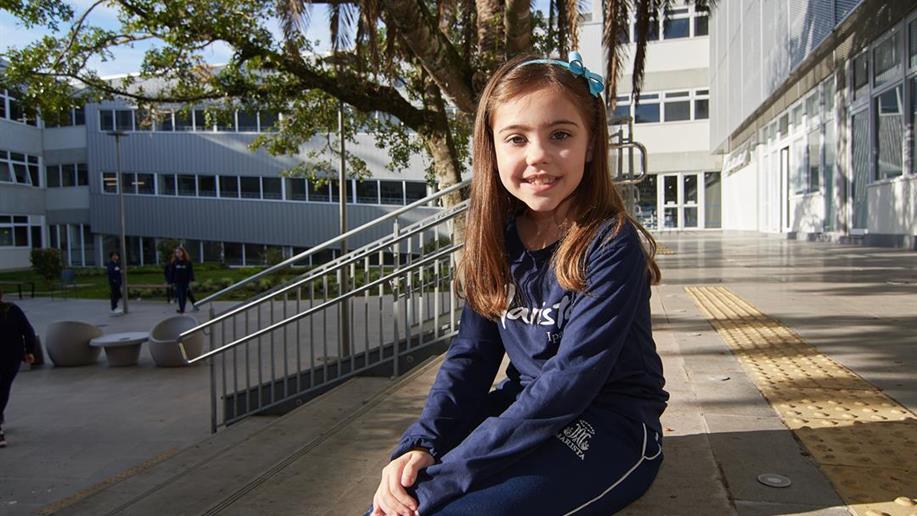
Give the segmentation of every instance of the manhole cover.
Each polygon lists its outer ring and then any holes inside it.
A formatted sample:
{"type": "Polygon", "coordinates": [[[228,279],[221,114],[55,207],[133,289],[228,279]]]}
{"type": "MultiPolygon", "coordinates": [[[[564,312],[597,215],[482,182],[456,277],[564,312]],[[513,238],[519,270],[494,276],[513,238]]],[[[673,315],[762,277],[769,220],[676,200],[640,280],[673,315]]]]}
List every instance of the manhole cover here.
{"type": "Polygon", "coordinates": [[[782,475],[771,473],[766,473],[758,476],[757,480],[761,483],[767,486],[777,488],[783,488],[791,486],[791,480],[787,477],[782,475]]]}

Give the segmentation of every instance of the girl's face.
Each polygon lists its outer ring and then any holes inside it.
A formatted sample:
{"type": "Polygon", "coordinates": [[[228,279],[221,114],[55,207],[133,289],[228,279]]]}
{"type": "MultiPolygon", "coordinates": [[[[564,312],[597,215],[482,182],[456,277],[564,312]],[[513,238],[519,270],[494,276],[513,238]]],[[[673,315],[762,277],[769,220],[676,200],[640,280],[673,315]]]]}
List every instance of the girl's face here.
{"type": "Polygon", "coordinates": [[[524,203],[535,216],[554,215],[559,205],[573,193],[582,179],[586,162],[591,151],[590,136],[586,122],[568,96],[554,87],[537,89],[502,104],[494,111],[492,125],[497,164],[500,180],[509,193],[524,203]]]}
{"type": "Polygon", "coordinates": [[[180,259],[179,260],[183,258],[183,254],[181,250],[180,249],[176,249],[174,252],[174,255],[176,259],[180,259]]]}

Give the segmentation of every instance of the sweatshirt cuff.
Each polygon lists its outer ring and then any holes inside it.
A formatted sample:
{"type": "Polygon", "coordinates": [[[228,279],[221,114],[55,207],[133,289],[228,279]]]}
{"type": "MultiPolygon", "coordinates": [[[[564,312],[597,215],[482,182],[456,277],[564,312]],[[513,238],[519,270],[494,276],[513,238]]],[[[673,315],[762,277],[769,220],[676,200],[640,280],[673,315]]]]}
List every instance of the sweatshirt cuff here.
{"type": "Polygon", "coordinates": [[[392,453],[390,459],[393,460],[415,448],[423,448],[435,459],[437,463],[440,462],[440,459],[437,448],[433,440],[429,438],[417,436],[417,437],[404,437],[392,453]]]}

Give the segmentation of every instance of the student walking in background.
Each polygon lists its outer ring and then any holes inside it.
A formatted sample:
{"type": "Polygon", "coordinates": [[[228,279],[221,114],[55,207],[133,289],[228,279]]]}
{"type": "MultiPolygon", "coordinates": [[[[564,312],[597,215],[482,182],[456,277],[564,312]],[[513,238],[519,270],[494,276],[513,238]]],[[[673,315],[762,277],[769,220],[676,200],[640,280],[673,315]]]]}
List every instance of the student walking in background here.
{"type": "Polygon", "coordinates": [[[5,420],[4,412],[8,402],[13,382],[23,361],[31,364],[35,361],[36,337],[33,329],[22,310],[14,304],[4,302],[2,289],[0,291],[0,448],[6,447],[7,443],[3,427],[5,420]]]}
{"type": "Polygon", "coordinates": [[[107,272],[107,277],[110,289],[110,299],[111,313],[116,314],[124,313],[122,309],[117,306],[122,296],[122,273],[120,257],[118,251],[112,251],[109,255],[110,261],[106,264],[107,272]]]}
{"type": "Polygon", "coordinates": [[[194,282],[194,275],[193,266],[185,249],[181,247],[175,249],[172,263],[171,278],[175,286],[176,295],[178,302],[178,313],[184,313],[188,297],[191,282],[194,282]]]}

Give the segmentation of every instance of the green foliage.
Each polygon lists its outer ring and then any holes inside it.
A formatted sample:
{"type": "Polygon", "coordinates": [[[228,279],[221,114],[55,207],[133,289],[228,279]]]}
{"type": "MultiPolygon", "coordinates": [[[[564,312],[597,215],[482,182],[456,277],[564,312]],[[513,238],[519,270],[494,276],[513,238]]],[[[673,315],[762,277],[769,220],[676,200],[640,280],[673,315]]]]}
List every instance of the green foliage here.
{"type": "Polygon", "coordinates": [[[61,253],[59,249],[51,248],[44,248],[42,249],[32,249],[30,256],[30,260],[34,271],[45,280],[48,286],[59,278],[63,270],[63,262],[61,253]]]}
{"type": "Polygon", "coordinates": [[[158,242],[156,247],[161,263],[166,263],[170,260],[174,253],[174,251],[181,243],[175,239],[160,239],[158,242]]]}
{"type": "Polygon", "coordinates": [[[282,262],[284,258],[281,249],[274,247],[269,247],[266,251],[264,256],[266,264],[269,266],[272,266],[282,262]]]}

